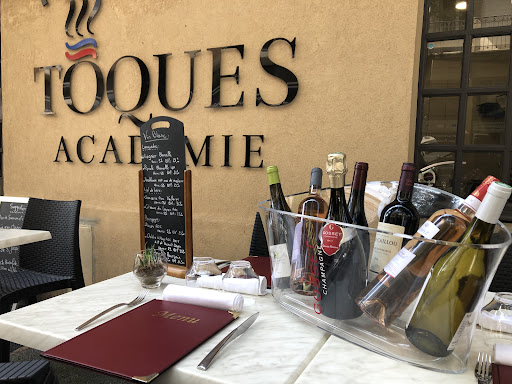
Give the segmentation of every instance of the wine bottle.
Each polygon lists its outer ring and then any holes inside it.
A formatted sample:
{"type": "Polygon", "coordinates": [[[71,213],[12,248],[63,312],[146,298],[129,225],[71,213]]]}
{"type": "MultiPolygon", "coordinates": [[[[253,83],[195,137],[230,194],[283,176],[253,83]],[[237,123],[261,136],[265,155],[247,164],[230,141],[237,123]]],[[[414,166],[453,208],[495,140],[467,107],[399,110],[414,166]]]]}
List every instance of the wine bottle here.
{"type": "MultiPolygon", "coordinates": [[[[356,162],[355,166],[351,192],[348,205],[349,214],[352,219],[352,223],[361,226],[368,227],[364,205],[364,201],[368,167],[368,163],[362,162],[356,162]]],[[[369,231],[360,229],[358,229],[357,233],[362,244],[366,260],[366,264],[367,266],[369,261],[370,241],[369,231]]]]}
{"type": "MultiPolygon", "coordinates": [[[[316,307],[315,311],[328,317],[343,320],[359,317],[362,313],[355,301],[356,295],[365,287],[367,266],[365,255],[359,238],[355,229],[332,223],[326,223],[320,232],[318,252],[318,271],[320,302],[316,307]]],[[[344,153],[333,153],[328,156],[327,167],[330,183],[330,200],[328,208],[327,219],[338,222],[351,223],[352,221],[346,204],[344,187],[346,171],[346,157],[344,153]]]]}
{"type": "MultiPolygon", "coordinates": [[[[410,240],[384,268],[378,275],[361,293],[357,299],[357,303],[368,316],[386,327],[399,317],[419,294],[429,272],[436,261],[450,249],[450,245],[443,245],[415,240],[410,240]]],[[[456,209],[443,209],[435,212],[423,225],[414,236],[423,238],[453,242],[457,242],[468,227],[487,191],[490,184],[498,179],[489,175],[456,209]]]]}
{"type": "Polygon", "coordinates": [[[471,247],[475,244],[485,244],[489,242],[495,226],[507,201],[511,194],[512,188],[504,183],[492,182],[482,203],[460,242],[469,246],[459,246],[449,252],[436,263],[426,284],[406,330],[406,335],[413,345],[424,352],[433,356],[442,357],[448,356],[454,349],[467,324],[473,321],[478,300],[485,286],[487,255],[484,249],[471,247]]]}
{"type": "MultiPolygon", "coordinates": [[[[310,296],[314,294],[317,279],[314,268],[317,263],[317,257],[318,235],[323,223],[313,219],[307,219],[302,217],[296,222],[293,249],[291,270],[290,287],[296,292],[300,294],[310,296]]],[[[311,172],[310,189],[308,196],[299,203],[298,214],[316,217],[325,218],[327,214],[328,206],[325,200],[321,197],[322,173],[322,168],[313,168],[311,172]]]]}
{"type": "MultiPolygon", "coordinates": [[[[413,188],[416,169],[414,163],[403,163],[402,170],[397,193],[396,198],[383,209],[380,218],[377,229],[394,233],[412,235],[418,230],[419,224],[419,215],[416,209],[412,203],[413,188]]],[[[402,248],[404,240],[402,238],[382,232],[377,232],[372,253],[369,270],[369,280],[373,280],[376,276],[383,268],[398,252],[402,248]]]]}
{"type": "MultiPolygon", "coordinates": [[[[290,276],[291,272],[290,257],[292,253],[293,245],[293,218],[285,214],[274,212],[270,212],[268,218],[269,253],[271,258],[272,272],[272,283],[274,288],[284,289],[289,287],[290,276]]],[[[268,166],[267,173],[271,197],[270,202],[270,206],[273,210],[285,212],[291,212],[282,190],[277,166],[268,166]]]]}

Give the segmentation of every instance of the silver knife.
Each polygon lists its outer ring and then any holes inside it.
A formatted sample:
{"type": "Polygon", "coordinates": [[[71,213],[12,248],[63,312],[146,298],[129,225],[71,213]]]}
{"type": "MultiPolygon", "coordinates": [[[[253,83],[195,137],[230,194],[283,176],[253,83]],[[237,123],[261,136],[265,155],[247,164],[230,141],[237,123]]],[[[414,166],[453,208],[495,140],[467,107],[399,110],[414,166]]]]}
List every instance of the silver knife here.
{"type": "Polygon", "coordinates": [[[259,314],[259,311],[251,316],[236,328],[227,335],[222,341],[217,344],[199,364],[196,369],[203,370],[207,370],[210,365],[217,354],[227,345],[232,341],[245,332],[256,320],[259,314]]]}

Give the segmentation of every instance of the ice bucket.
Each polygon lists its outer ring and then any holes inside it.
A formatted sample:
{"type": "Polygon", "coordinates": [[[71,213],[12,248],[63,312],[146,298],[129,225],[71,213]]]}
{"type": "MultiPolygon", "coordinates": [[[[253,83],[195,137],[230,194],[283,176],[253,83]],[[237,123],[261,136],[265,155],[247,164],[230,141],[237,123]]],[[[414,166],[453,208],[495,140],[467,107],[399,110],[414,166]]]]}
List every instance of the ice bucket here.
{"type": "MultiPolygon", "coordinates": [[[[298,293],[290,288],[289,279],[286,278],[286,269],[276,256],[276,246],[289,248],[286,253],[291,258],[294,239],[293,226],[302,220],[313,220],[322,226],[333,221],[271,209],[269,200],[258,203],[258,207],[263,221],[269,249],[272,256],[272,295],[283,307],[294,314],[334,335],[377,353],[421,367],[442,372],[459,373],[466,369],[472,339],[485,295],[501,260],[512,240],[510,233],[500,221],[496,226],[490,244],[480,245],[472,245],[413,237],[406,235],[394,234],[404,239],[404,243],[412,239],[421,242],[429,242],[431,248],[442,247],[446,250],[453,250],[461,247],[477,249],[484,256],[485,264],[482,281],[473,301],[464,318],[464,325],[457,330],[457,340],[448,356],[440,357],[426,353],[414,346],[407,337],[405,330],[414,312],[421,293],[408,306],[399,317],[386,327],[380,324],[363,313],[351,319],[339,320],[318,312],[318,298],[314,293],[310,296],[298,293]],[[284,223],[287,228],[286,236],[269,235],[269,226],[277,221],[284,223]],[[286,239],[286,244],[274,244],[274,238],[286,239]]],[[[362,227],[346,223],[335,222],[342,227],[354,231],[368,231],[370,235],[370,257],[372,253],[374,239],[379,230],[376,229],[378,223],[379,211],[396,190],[397,182],[379,182],[367,182],[365,197],[365,209],[369,227],[362,227]]],[[[457,208],[463,200],[459,197],[432,187],[416,184],[414,188],[413,201],[423,222],[440,209],[457,208]]],[[[286,196],[288,204],[293,212],[297,212],[299,203],[307,196],[307,192],[286,196]]],[[[321,194],[324,199],[329,202],[329,189],[324,189],[321,194]]],[[[350,187],[345,187],[347,199],[350,193],[350,187]]],[[[413,316],[423,316],[420,311],[413,316]]]]}

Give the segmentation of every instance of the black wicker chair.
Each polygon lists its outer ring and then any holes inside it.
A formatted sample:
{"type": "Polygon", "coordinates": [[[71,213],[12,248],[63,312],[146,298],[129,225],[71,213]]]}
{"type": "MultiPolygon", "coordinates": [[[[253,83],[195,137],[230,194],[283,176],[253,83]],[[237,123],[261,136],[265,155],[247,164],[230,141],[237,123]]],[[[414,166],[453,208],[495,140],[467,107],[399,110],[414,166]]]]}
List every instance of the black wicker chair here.
{"type": "Polygon", "coordinates": [[[512,246],[509,247],[499,265],[495,275],[491,284],[489,290],[495,292],[512,292],[512,246]]]}
{"type": "Polygon", "coordinates": [[[253,228],[249,253],[249,256],[260,256],[269,257],[269,254],[263,224],[259,212],[257,212],[254,223],[253,228]]]}
{"type": "MultiPolygon", "coordinates": [[[[59,201],[30,198],[28,204],[22,228],[27,229],[49,230],[53,239],[20,246],[20,266],[17,272],[0,271],[0,314],[10,311],[13,304],[23,300],[30,304],[36,302],[36,295],[67,288],[76,289],[84,286],[79,246],[79,217],[81,201],[59,201]]],[[[9,342],[1,340],[0,345],[0,361],[9,361],[9,342]]]]}
{"type": "Polygon", "coordinates": [[[33,360],[29,361],[6,363],[0,363],[0,383],[25,384],[58,384],[58,380],[53,371],[50,365],[50,362],[43,360],[33,360]]]}

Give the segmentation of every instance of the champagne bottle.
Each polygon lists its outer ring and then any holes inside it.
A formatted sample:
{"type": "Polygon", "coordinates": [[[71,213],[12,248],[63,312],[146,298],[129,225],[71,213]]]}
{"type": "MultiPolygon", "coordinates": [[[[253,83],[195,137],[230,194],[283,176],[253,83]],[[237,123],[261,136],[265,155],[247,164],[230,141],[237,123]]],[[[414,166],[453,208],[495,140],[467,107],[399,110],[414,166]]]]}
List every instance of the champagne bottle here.
{"type": "MultiPolygon", "coordinates": [[[[318,271],[320,300],[319,311],[328,317],[342,320],[355,318],[363,314],[355,302],[356,295],[365,287],[367,264],[362,245],[355,229],[348,227],[344,227],[334,223],[326,223],[320,233],[318,252],[318,271]]],[[[346,204],[344,187],[345,181],[345,175],[347,171],[345,153],[333,153],[328,156],[327,165],[327,171],[330,181],[331,192],[328,210],[327,219],[350,224],[352,221],[346,204]]]]}
{"type": "MultiPolygon", "coordinates": [[[[368,167],[368,163],[362,162],[356,162],[355,166],[351,192],[348,205],[349,214],[352,219],[352,223],[361,226],[368,227],[364,205],[364,201],[368,167]]],[[[357,233],[362,244],[366,260],[366,264],[367,266],[369,261],[370,241],[369,232],[366,230],[358,229],[357,233]]]]}
{"type": "MultiPolygon", "coordinates": [[[[417,230],[419,226],[419,215],[416,209],[412,203],[413,188],[416,169],[414,163],[403,163],[401,175],[395,200],[388,204],[382,211],[377,229],[381,230],[401,234],[413,235],[417,230]]],[[[377,232],[375,240],[369,270],[369,279],[373,280],[376,276],[383,268],[403,246],[403,240],[402,238],[381,232],[377,232]]]]}
{"type": "Polygon", "coordinates": [[[487,254],[484,249],[470,247],[474,244],[485,244],[489,242],[495,226],[507,201],[511,194],[512,188],[504,183],[493,182],[476,214],[460,242],[469,246],[459,246],[449,252],[436,263],[426,284],[410,321],[406,329],[406,335],[413,345],[430,355],[440,357],[448,356],[454,349],[465,328],[474,318],[477,302],[485,286],[487,254]]]}
{"type": "MultiPolygon", "coordinates": [[[[410,240],[384,268],[378,275],[361,293],[357,299],[358,304],[369,317],[387,327],[397,318],[398,318],[418,295],[425,282],[428,273],[436,261],[449,250],[450,246],[415,240],[410,240]]],[[[414,236],[423,238],[453,242],[457,242],[469,225],[486,193],[490,184],[498,179],[489,175],[456,209],[443,209],[435,212],[423,225],[414,236]]]]}
{"type": "MultiPolygon", "coordinates": [[[[289,288],[290,274],[291,274],[290,257],[292,253],[293,245],[293,221],[292,217],[285,214],[270,212],[267,225],[268,226],[269,248],[272,266],[272,279],[273,287],[281,289],[289,288]]],[[[291,212],[282,190],[277,166],[268,166],[267,173],[271,196],[270,203],[271,208],[278,211],[291,212]]]]}
{"type": "MultiPolygon", "coordinates": [[[[312,296],[316,288],[314,284],[318,282],[314,268],[317,263],[317,254],[318,234],[322,226],[321,222],[312,219],[300,218],[295,226],[295,230],[292,259],[290,285],[293,290],[298,293],[303,295],[312,296]]],[[[304,215],[325,218],[327,214],[328,206],[325,200],[321,197],[322,173],[322,168],[313,168],[311,172],[310,187],[310,191],[307,197],[299,203],[298,213],[304,215]]]]}

